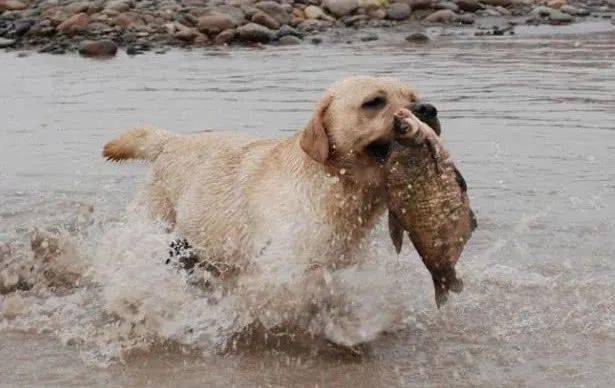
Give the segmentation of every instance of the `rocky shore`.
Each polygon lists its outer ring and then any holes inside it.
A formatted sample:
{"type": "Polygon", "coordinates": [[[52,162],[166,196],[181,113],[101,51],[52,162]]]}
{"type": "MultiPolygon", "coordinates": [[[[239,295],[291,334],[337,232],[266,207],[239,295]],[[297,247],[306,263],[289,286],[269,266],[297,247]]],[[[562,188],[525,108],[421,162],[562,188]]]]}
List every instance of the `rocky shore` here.
{"type": "MultiPolygon", "coordinates": [[[[74,52],[93,57],[114,56],[120,48],[133,55],[151,50],[161,53],[173,46],[181,47],[223,45],[295,45],[307,41],[316,45],[322,41],[317,35],[327,30],[338,28],[383,28],[406,23],[413,28],[406,40],[421,41],[430,39],[421,29],[429,25],[472,26],[488,18],[496,18],[501,22],[491,27],[474,27],[474,35],[501,35],[514,33],[514,26],[518,24],[566,24],[592,17],[610,19],[615,10],[615,0],[318,0],[107,0],[81,1],[65,0],[0,0],[0,48],[8,50],[35,50],[46,53],[59,54],[74,52]]],[[[367,34],[361,40],[377,40],[378,34],[367,34]]]]}

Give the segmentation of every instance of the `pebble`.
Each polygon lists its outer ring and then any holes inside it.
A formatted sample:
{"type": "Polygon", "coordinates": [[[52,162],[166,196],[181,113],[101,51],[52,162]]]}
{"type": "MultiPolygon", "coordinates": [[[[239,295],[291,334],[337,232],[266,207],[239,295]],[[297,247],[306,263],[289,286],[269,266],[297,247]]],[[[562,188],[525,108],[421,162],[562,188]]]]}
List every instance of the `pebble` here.
{"type": "Polygon", "coordinates": [[[560,8],[561,11],[570,15],[577,15],[579,11],[578,10],[578,9],[570,5],[566,5],[568,4],[564,5],[560,8]]]}
{"type": "Polygon", "coordinates": [[[129,10],[130,8],[130,4],[128,1],[122,0],[112,0],[108,2],[107,2],[104,8],[105,10],[119,12],[125,12],[129,10]]]}
{"type": "Polygon", "coordinates": [[[15,30],[14,34],[18,37],[20,37],[26,34],[31,28],[34,24],[34,20],[23,20],[16,23],[15,24],[15,30]]]}
{"type": "Polygon", "coordinates": [[[237,32],[239,37],[242,41],[248,42],[261,43],[267,43],[271,41],[274,37],[274,33],[268,28],[258,24],[252,22],[244,25],[237,28],[237,32]]]}
{"type": "Polygon", "coordinates": [[[252,22],[259,24],[271,29],[276,29],[276,30],[280,28],[280,24],[277,20],[261,11],[257,11],[252,17],[252,22]]]}
{"type": "Polygon", "coordinates": [[[85,41],[80,44],[79,49],[79,53],[84,56],[89,57],[99,57],[97,58],[115,56],[118,50],[117,46],[113,41],[107,40],[101,40],[97,41],[85,41]]]}
{"type": "Polygon", "coordinates": [[[349,15],[355,11],[359,7],[358,0],[324,0],[323,3],[324,7],[328,9],[332,14],[338,17],[349,15]]]}
{"type": "Polygon", "coordinates": [[[449,1],[441,1],[437,3],[436,3],[434,7],[436,9],[448,9],[454,12],[458,12],[460,10],[458,6],[453,2],[449,1]]]}
{"type": "Polygon", "coordinates": [[[512,1],[513,0],[481,0],[481,3],[492,6],[500,6],[507,7],[511,5],[512,1]]]}
{"type": "Polygon", "coordinates": [[[72,16],[67,19],[60,24],[57,28],[58,31],[67,35],[72,36],[80,33],[86,30],[91,20],[89,16],[85,13],[80,13],[72,16]]]}
{"type": "Polygon", "coordinates": [[[0,11],[16,11],[23,10],[27,8],[26,4],[20,1],[16,0],[0,0],[0,11]]]}
{"type": "Polygon", "coordinates": [[[235,29],[227,29],[218,34],[214,39],[214,43],[218,45],[222,45],[231,43],[235,37],[236,37],[237,33],[235,29]]]}
{"type": "Polygon", "coordinates": [[[198,21],[197,28],[200,32],[207,33],[211,34],[218,33],[227,29],[233,28],[237,25],[231,16],[219,13],[213,13],[208,15],[202,16],[198,21]]]}
{"type": "Polygon", "coordinates": [[[364,35],[359,39],[364,42],[374,41],[379,39],[379,35],[375,33],[370,33],[365,35],[364,35]]]}
{"type": "MultiPolygon", "coordinates": [[[[494,16],[497,20],[514,20],[520,23],[530,10],[533,17],[527,22],[559,24],[575,22],[575,17],[589,15],[591,10],[598,17],[609,18],[615,7],[615,0],[214,0],[206,2],[198,0],[0,0],[0,41],[3,47],[15,47],[51,53],[62,53],[76,50],[83,38],[111,39],[132,54],[181,43],[195,45],[242,43],[263,43],[296,44],[301,42],[306,34],[315,34],[330,28],[351,27],[360,31],[366,28],[387,28],[409,19],[442,24],[473,24],[479,16],[494,16]]],[[[378,35],[368,30],[358,37],[364,42],[378,39],[378,35]]],[[[493,35],[501,34],[499,30],[478,33],[493,35]]],[[[412,38],[412,34],[406,38],[410,41],[425,41],[421,38],[412,38]]],[[[334,41],[343,42],[345,38],[340,33],[334,41]]],[[[322,40],[315,36],[312,43],[319,44],[322,40]]]]}
{"type": "Polygon", "coordinates": [[[406,3],[393,3],[387,8],[386,13],[387,17],[392,20],[396,20],[399,21],[404,20],[410,17],[411,11],[410,6],[406,3]]]}
{"type": "Polygon", "coordinates": [[[75,14],[83,12],[87,12],[89,7],[89,2],[83,1],[77,1],[79,2],[74,2],[69,4],[64,7],[64,11],[65,11],[71,14],[75,14]]]}
{"type": "Polygon", "coordinates": [[[297,45],[302,43],[301,39],[295,36],[291,35],[287,35],[282,37],[279,39],[279,44],[282,45],[297,45]]]}
{"type": "Polygon", "coordinates": [[[382,20],[386,18],[387,14],[386,10],[382,8],[377,8],[379,9],[371,9],[367,11],[367,15],[370,19],[375,20],[382,20]]]}
{"type": "Polygon", "coordinates": [[[550,0],[547,2],[547,6],[551,8],[558,9],[567,4],[566,0],[550,0]]]}
{"type": "Polygon", "coordinates": [[[279,38],[290,35],[295,36],[299,38],[303,38],[303,34],[298,31],[294,28],[288,25],[284,25],[278,30],[277,35],[278,39],[279,38]]]}
{"type": "Polygon", "coordinates": [[[16,43],[16,40],[3,38],[0,37],[0,48],[6,48],[10,47],[16,43]]]}
{"type": "Polygon", "coordinates": [[[478,1],[474,0],[455,0],[455,3],[459,9],[465,12],[474,12],[478,10],[483,8],[483,7],[478,1]]]}
{"type": "Polygon", "coordinates": [[[324,11],[319,7],[314,5],[308,5],[304,10],[305,17],[309,19],[325,19],[326,15],[324,11]]]}
{"type": "Polygon", "coordinates": [[[568,14],[556,9],[555,9],[550,13],[549,18],[549,20],[556,23],[569,23],[573,21],[575,19],[569,14],[568,14]]]}
{"type": "Polygon", "coordinates": [[[463,24],[470,25],[475,23],[475,15],[470,13],[465,13],[467,14],[458,15],[457,21],[458,21],[463,24]]]}
{"type": "Polygon", "coordinates": [[[411,42],[426,42],[430,40],[429,36],[426,34],[422,32],[415,32],[406,36],[405,40],[411,42]]]}
{"type": "Polygon", "coordinates": [[[409,0],[408,3],[413,11],[419,10],[423,10],[432,9],[432,4],[433,4],[432,0],[409,0]]]}
{"type": "Polygon", "coordinates": [[[426,22],[433,23],[442,23],[446,24],[456,22],[459,16],[453,11],[446,9],[436,11],[429,15],[424,19],[426,22]]]}
{"type": "Polygon", "coordinates": [[[280,25],[286,24],[290,23],[291,19],[290,13],[286,11],[284,7],[276,2],[272,1],[262,1],[255,4],[255,7],[276,21],[280,25]]]}

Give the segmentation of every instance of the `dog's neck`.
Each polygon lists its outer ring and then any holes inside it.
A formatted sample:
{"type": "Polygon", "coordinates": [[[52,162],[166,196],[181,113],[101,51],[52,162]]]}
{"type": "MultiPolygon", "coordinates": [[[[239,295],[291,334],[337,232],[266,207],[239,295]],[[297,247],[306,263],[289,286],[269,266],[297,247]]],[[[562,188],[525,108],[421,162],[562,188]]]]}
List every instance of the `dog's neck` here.
{"type": "Polygon", "coordinates": [[[333,167],[314,161],[300,147],[298,137],[294,137],[284,142],[285,152],[280,152],[282,165],[300,186],[299,189],[304,193],[303,197],[316,212],[318,216],[318,222],[325,228],[329,228],[331,236],[330,247],[332,251],[347,252],[355,250],[367,234],[374,226],[384,212],[386,203],[383,188],[373,185],[357,183],[348,175],[342,174],[333,167]]]}

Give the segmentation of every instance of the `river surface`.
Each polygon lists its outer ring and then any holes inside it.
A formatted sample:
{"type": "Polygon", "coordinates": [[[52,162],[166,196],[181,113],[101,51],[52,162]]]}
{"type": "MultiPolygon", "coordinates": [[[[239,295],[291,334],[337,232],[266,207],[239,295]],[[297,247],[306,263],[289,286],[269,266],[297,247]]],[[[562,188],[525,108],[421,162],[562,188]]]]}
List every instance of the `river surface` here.
{"type": "Polygon", "coordinates": [[[434,43],[411,46],[394,34],[384,34],[377,42],[312,46],[222,51],[173,51],[164,55],[121,56],[109,61],[93,61],[73,56],[0,54],[0,242],[13,244],[19,252],[32,228],[68,230],[72,256],[63,259],[86,280],[60,293],[42,289],[0,296],[0,385],[17,386],[151,385],[264,386],[613,386],[615,345],[615,27],[606,22],[593,33],[554,33],[553,29],[531,31],[504,38],[441,37],[434,43]],[[314,104],[328,84],[350,74],[391,75],[406,81],[424,98],[439,107],[445,141],[466,179],[479,224],[457,267],[466,289],[439,312],[435,307],[430,279],[410,246],[397,258],[382,223],[374,233],[371,252],[394,270],[379,272],[377,282],[366,269],[346,278],[347,292],[357,296],[355,324],[366,330],[382,330],[358,358],[293,343],[251,345],[225,351],[211,351],[212,332],[221,333],[230,312],[185,302],[186,292],[163,269],[149,270],[150,247],[161,242],[157,231],[123,221],[124,208],[146,175],[144,164],[108,164],[100,156],[103,143],[128,127],[146,123],[186,134],[204,129],[232,129],[264,137],[288,136],[307,122],[314,104]],[[126,327],[113,301],[130,299],[155,326],[126,327]],[[373,322],[374,317],[391,316],[401,312],[404,318],[392,326],[373,322]],[[117,258],[130,251],[133,262],[117,258]],[[190,326],[191,337],[176,328],[190,326]],[[403,304],[381,302],[390,299],[403,299],[403,304]]]}

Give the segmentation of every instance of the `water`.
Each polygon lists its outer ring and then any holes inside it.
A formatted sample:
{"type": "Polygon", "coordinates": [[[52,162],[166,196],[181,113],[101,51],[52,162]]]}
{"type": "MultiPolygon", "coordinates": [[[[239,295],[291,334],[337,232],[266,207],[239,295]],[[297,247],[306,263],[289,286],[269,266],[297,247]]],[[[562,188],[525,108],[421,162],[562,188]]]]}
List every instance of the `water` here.
{"type": "Polygon", "coordinates": [[[4,261],[30,260],[32,254],[23,245],[31,229],[60,229],[65,253],[36,290],[0,296],[0,382],[11,385],[236,385],[359,386],[446,385],[572,385],[609,386],[615,361],[615,225],[615,32],[608,22],[591,34],[561,34],[529,29],[514,38],[444,38],[425,46],[404,45],[396,34],[384,34],[378,42],[256,50],[173,52],[161,56],[119,57],[111,61],[90,61],[71,56],[0,56],[0,96],[3,121],[0,148],[0,241],[14,246],[4,261]],[[407,81],[425,98],[439,107],[446,143],[469,184],[472,203],[480,223],[457,268],[467,288],[443,310],[435,310],[429,276],[408,246],[397,259],[383,224],[378,227],[366,253],[371,259],[366,267],[332,274],[353,307],[348,317],[326,316],[338,327],[378,335],[357,359],[314,340],[240,343],[236,349],[221,350],[218,345],[241,330],[245,322],[232,295],[212,306],[179,275],[161,264],[169,237],[156,226],[125,218],[124,209],[147,171],[143,164],[107,164],[100,156],[102,144],[125,128],[146,123],[188,134],[205,128],[234,129],[266,137],[285,136],[306,124],[314,103],[328,84],[348,74],[392,75],[407,81]],[[47,286],[64,281],[70,285],[54,292],[47,286]]]}

